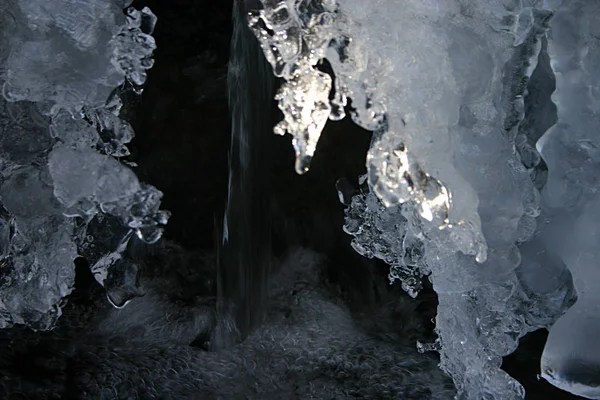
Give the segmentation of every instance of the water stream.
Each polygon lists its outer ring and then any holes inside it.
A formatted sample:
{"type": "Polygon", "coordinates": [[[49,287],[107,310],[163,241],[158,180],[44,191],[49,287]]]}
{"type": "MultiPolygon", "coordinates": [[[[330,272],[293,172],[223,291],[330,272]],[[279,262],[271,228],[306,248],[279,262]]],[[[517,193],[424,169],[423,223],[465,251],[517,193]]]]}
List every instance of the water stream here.
{"type": "Polygon", "coordinates": [[[270,219],[269,208],[271,159],[270,142],[272,135],[271,111],[274,88],[274,78],[254,36],[248,28],[247,13],[259,6],[258,0],[235,0],[233,18],[234,29],[232,39],[228,78],[229,102],[231,117],[231,145],[229,159],[229,186],[219,256],[218,283],[219,289],[218,325],[212,343],[215,348],[229,347],[246,336],[261,319],[261,310],[265,299],[267,278],[270,267],[270,219]]]}

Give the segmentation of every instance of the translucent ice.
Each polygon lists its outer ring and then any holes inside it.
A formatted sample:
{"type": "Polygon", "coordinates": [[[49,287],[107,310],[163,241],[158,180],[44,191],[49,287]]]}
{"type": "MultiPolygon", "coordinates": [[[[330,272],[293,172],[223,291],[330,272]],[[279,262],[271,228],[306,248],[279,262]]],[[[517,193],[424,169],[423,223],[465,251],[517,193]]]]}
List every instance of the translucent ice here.
{"type": "Polygon", "coordinates": [[[283,77],[286,81],[281,87],[276,98],[279,102],[279,107],[284,114],[284,120],[275,127],[275,132],[282,135],[288,132],[293,136],[293,143],[296,153],[296,171],[301,174],[307,171],[321,133],[328,118],[332,117],[332,106],[328,98],[332,87],[332,81],[329,75],[317,70],[316,65],[324,57],[324,53],[336,32],[333,26],[333,1],[328,1],[296,4],[294,0],[273,1],[261,0],[266,7],[250,16],[250,26],[259,39],[265,55],[272,67],[276,76],[283,77]],[[295,12],[298,6],[301,13],[295,12]]]}
{"type": "MultiPolygon", "coordinates": [[[[519,383],[500,370],[501,359],[516,349],[519,338],[529,331],[552,323],[564,310],[572,298],[569,276],[555,253],[547,252],[546,260],[556,267],[557,279],[535,280],[530,277],[541,272],[535,257],[549,249],[548,243],[540,238],[530,244],[542,219],[539,188],[545,183],[539,154],[532,145],[541,134],[534,121],[541,111],[526,104],[529,79],[536,70],[551,13],[540,1],[402,1],[322,1],[262,0],[264,9],[250,20],[276,75],[286,80],[278,98],[292,103],[307,96],[311,87],[328,92],[311,97],[329,98],[330,120],[344,117],[346,109],[357,124],[375,132],[367,158],[368,184],[349,202],[344,229],[353,236],[352,246],[364,256],[381,258],[391,265],[390,279],[400,279],[405,290],[414,296],[418,293],[420,276],[428,274],[439,297],[437,322],[438,343],[421,348],[440,349],[442,369],[454,378],[460,398],[523,398],[524,392],[519,383]],[[328,59],[334,84],[331,94],[327,85],[291,84],[302,71],[316,70],[320,58],[328,59]]],[[[297,119],[312,112],[300,108],[283,107],[285,121],[297,119]]],[[[301,135],[294,131],[290,132],[312,151],[319,134],[301,135]]]]}
{"type": "Polygon", "coordinates": [[[552,222],[546,240],[559,255],[572,273],[578,301],[552,326],[541,362],[542,376],[556,386],[581,396],[594,399],[600,399],[600,352],[596,342],[600,332],[600,268],[598,264],[600,235],[597,225],[600,217],[600,203],[598,175],[600,171],[599,99],[600,77],[598,73],[600,65],[600,5],[596,2],[573,0],[556,4],[557,8],[548,33],[548,49],[552,62],[552,68],[556,76],[556,90],[552,97],[558,111],[558,121],[537,141],[537,146],[549,170],[547,184],[542,192],[548,219],[552,222]]]}
{"type": "Polygon", "coordinates": [[[600,232],[597,222],[600,215],[600,199],[596,198],[586,205],[569,231],[573,233],[565,238],[561,250],[565,262],[573,275],[574,285],[577,292],[577,301],[552,327],[543,354],[541,365],[542,376],[551,383],[558,387],[583,397],[594,399],[600,399],[600,349],[597,344],[597,339],[600,332],[600,268],[598,268],[600,232]]]}
{"type": "Polygon", "coordinates": [[[154,26],[155,16],[146,8],[140,12],[130,8],[126,17],[122,9],[113,0],[57,0],[43,1],[17,0],[8,14],[15,19],[15,30],[6,41],[12,49],[6,61],[3,92],[6,97],[14,101],[19,100],[50,102],[53,107],[64,108],[98,107],[103,105],[112,91],[127,79],[138,85],[144,84],[145,70],[152,67],[150,55],[156,46],[150,35],[154,26]]]}
{"type": "Polygon", "coordinates": [[[119,307],[140,292],[136,289],[137,265],[121,256],[133,234],[151,244],[159,239],[169,214],[159,210],[162,193],[153,187],[140,183],[132,170],[117,159],[129,154],[127,145],[135,135],[130,125],[119,117],[122,104],[118,87],[143,85],[155,45],[151,35],[156,19],[149,9],[122,11],[131,1],[96,0],[92,1],[66,0],[38,1],[5,0],[0,7],[0,69],[3,95],[0,99],[0,200],[1,211],[0,328],[19,323],[38,329],[50,329],[60,315],[64,297],[71,292],[74,278],[74,259],[81,254],[87,259],[98,281],[105,286],[110,302],[119,307]]]}
{"type": "Polygon", "coordinates": [[[74,276],[73,261],[77,254],[77,249],[71,238],[74,232],[73,222],[64,219],[52,196],[52,189],[44,180],[41,173],[33,168],[25,167],[14,172],[0,188],[0,194],[6,206],[2,206],[3,250],[0,259],[1,272],[0,281],[0,328],[15,323],[27,324],[36,329],[49,329],[60,315],[60,300],[71,292],[74,276]],[[10,213],[7,208],[11,209],[15,214],[10,213]]]}

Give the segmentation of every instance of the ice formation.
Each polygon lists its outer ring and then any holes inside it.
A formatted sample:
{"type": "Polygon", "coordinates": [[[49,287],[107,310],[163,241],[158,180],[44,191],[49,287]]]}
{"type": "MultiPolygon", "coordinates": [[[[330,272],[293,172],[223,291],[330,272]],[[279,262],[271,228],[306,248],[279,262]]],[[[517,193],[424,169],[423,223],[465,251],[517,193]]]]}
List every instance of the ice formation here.
{"type": "Polygon", "coordinates": [[[598,174],[600,170],[599,102],[600,76],[600,3],[574,0],[562,2],[557,8],[551,23],[548,39],[548,51],[552,60],[552,67],[556,77],[556,88],[553,99],[558,108],[558,121],[536,144],[548,167],[548,181],[543,192],[547,217],[550,223],[545,239],[555,250],[571,271],[578,298],[576,303],[552,326],[542,359],[542,376],[556,386],[587,398],[600,399],[600,350],[596,343],[600,328],[600,268],[598,264],[600,237],[598,225],[600,213],[600,202],[598,174]]]}
{"type": "Polygon", "coordinates": [[[19,323],[38,329],[50,329],[60,315],[64,297],[71,292],[74,278],[74,259],[80,255],[86,257],[98,281],[106,288],[108,297],[114,305],[121,306],[138,293],[136,282],[137,267],[120,255],[133,233],[149,243],[158,240],[169,213],[159,210],[162,192],[139,182],[134,172],[118,158],[129,155],[126,145],[135,135],[130,125],[118,116],[122,107],[121,90],[128,85],[137,89],[145,82],[146,72],[152,65],[152,53],[156,46],[151,34],[157,19],[147,7],[141,10],[129,8],[131,1],[99,0],[90,1],[70,0],[5,0],[0,6],[0,72],[3,94],[0,98],[0,232],[0,328],[19,323]]]}
{"type": "MultiPolygon", "coordinates": [[[[600,4],[589,0],[260,0],[263,8],[249,15],[249,24],[275,74],[284,81],[276,97],[284,117],[274,132],[292,134],[297,173],[307,173],[326,120],[340,120],[348,114],[357,125],[374,132],[366,163],[368,174],[360,178],[357,192],[340,182],[340,198],[347,207],[344,230],[353,236],[352,247],[363,256],[382,259],[390,265],[390,281],[399,280],[406,293],[417,297],[423,277],[427,275],[438,295],[437,342],[417,345],[422,350],[440,351],[440,368],[453,378],[460,399],[523,399],[524,387],[500,369],[502,358],[515,350],[522,335],[539,328],[551,328],[542,359],[541,375],[555,386],[589,398],[600,398],[600,354],[594,341],[600,331],[600,270],[597,266],[600,202],[597,174],[600,157],[597,133],[600,4]]],[[[39,329],[51,329],[74,282],[74,258],[84,255],[113,305],[120,308],[139,293],[139,266],[123,252],[134,235],[151,244],[159,239],[170,214],[160,210],[161,192],[140,182],[122,158],[135,132],[121,117],[121,90],[140,90],[152,65],[154,13],[130,8],[132,0],[4,0],[0,6],[0,244],[0,329],[16,323],[39,329]]],[[[251,151],[241,139],[239,163],[249,162],[251,151]]],[[[260,125],[258,114],[245,116],[260,125]]]]}
{"type": "Polygon", "coordinates": [[[350,201],[346,192],[339,196],[347,205],[345,231],[354,236],[352,246],[363,256],[380,258],[390,264],[390,280],[399,279],[407,293],[417,296],[422,275],[427,275],[439,296],[436,343],[419,345],[422,350],[439,350],[441,357],[440,367],[454,379],[460,398],[523,399],[524,387],[500,369],[502,357],[514,352],[522,335],[541,327],[550,327],[574,300],[572,274],[579,301],[552,328],[543,363],[543,377],[575,393],[597,396],[599,355],[586,350],[600,331],[597,320],[599,269],[592,263],[597,248],[595,157],[596,58],[600,55],[594,33],[599,6],[594,2],[515,0],[466,1],[261,0],[263,7],[248,19],[275,73],[285,80],[276,98],[285,118],[274,130],[279,134],[290,132],[296,152],[298,173],[306,172],[326,119],[342,119],[348,109],[355,123],[375,133],[366,161],[368,174],[361,178],[361,189],[350,201]],[[546,133],[552,114],[546,98],[555,74],[557,90],[552,99],[558,109],[558,122],[546,133]],[[584,337],[574,343],[569,337],[569,325],[577,323],[584,337]],[[332,75],[320,68],[324,59],[329,63],[332,75]]]}

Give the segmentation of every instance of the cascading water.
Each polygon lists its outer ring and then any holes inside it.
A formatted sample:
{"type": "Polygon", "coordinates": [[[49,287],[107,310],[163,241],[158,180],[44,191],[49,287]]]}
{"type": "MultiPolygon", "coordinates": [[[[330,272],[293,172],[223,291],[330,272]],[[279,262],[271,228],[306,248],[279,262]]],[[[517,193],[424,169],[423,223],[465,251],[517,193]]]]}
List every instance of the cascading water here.
{"type": "Polygon", "coordinates": [[[230,110],[232,121],[228,195],[225,214],[219,264],[219,321],[212,346],[221,347],[231,345],[238,335],[244,338],[261,318],[261,306],[265,299],[270,250],[269,185],[270,158],[269,141],[272,130],[269,117],[273,95],[273,78],[268,64],[265,60],[256,39],[248,27],[247,15],[250,10],[258,7],[258,0],[239,0],[234,2],[233,21],[234,29],[232,39],[228,78],[230,110]]]}

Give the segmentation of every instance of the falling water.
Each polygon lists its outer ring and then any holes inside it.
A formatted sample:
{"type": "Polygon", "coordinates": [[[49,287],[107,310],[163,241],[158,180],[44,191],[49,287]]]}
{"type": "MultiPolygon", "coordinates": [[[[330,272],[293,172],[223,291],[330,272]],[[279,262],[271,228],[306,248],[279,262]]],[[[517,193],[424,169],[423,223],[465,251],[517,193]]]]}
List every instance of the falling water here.
{"type": "Polygon", "coordinates": [[[228,78],[230,111],[232,119],[231,142],[229,165],[229,190],[224,219],[219,261],[219,320],[213,343],[217,348],[228,347],[247,335],[262,317],[262,306],[266,293],[266,282],[269,269],[270,245],[269,186],[270,161],[269,140],[272,136],[271,114],[274,85],[270,68],[265,59],[254,36],[248,28],[248,12],[259,7],[259,0],[235,0],[233,14],[233,31],[228,78]]]}

